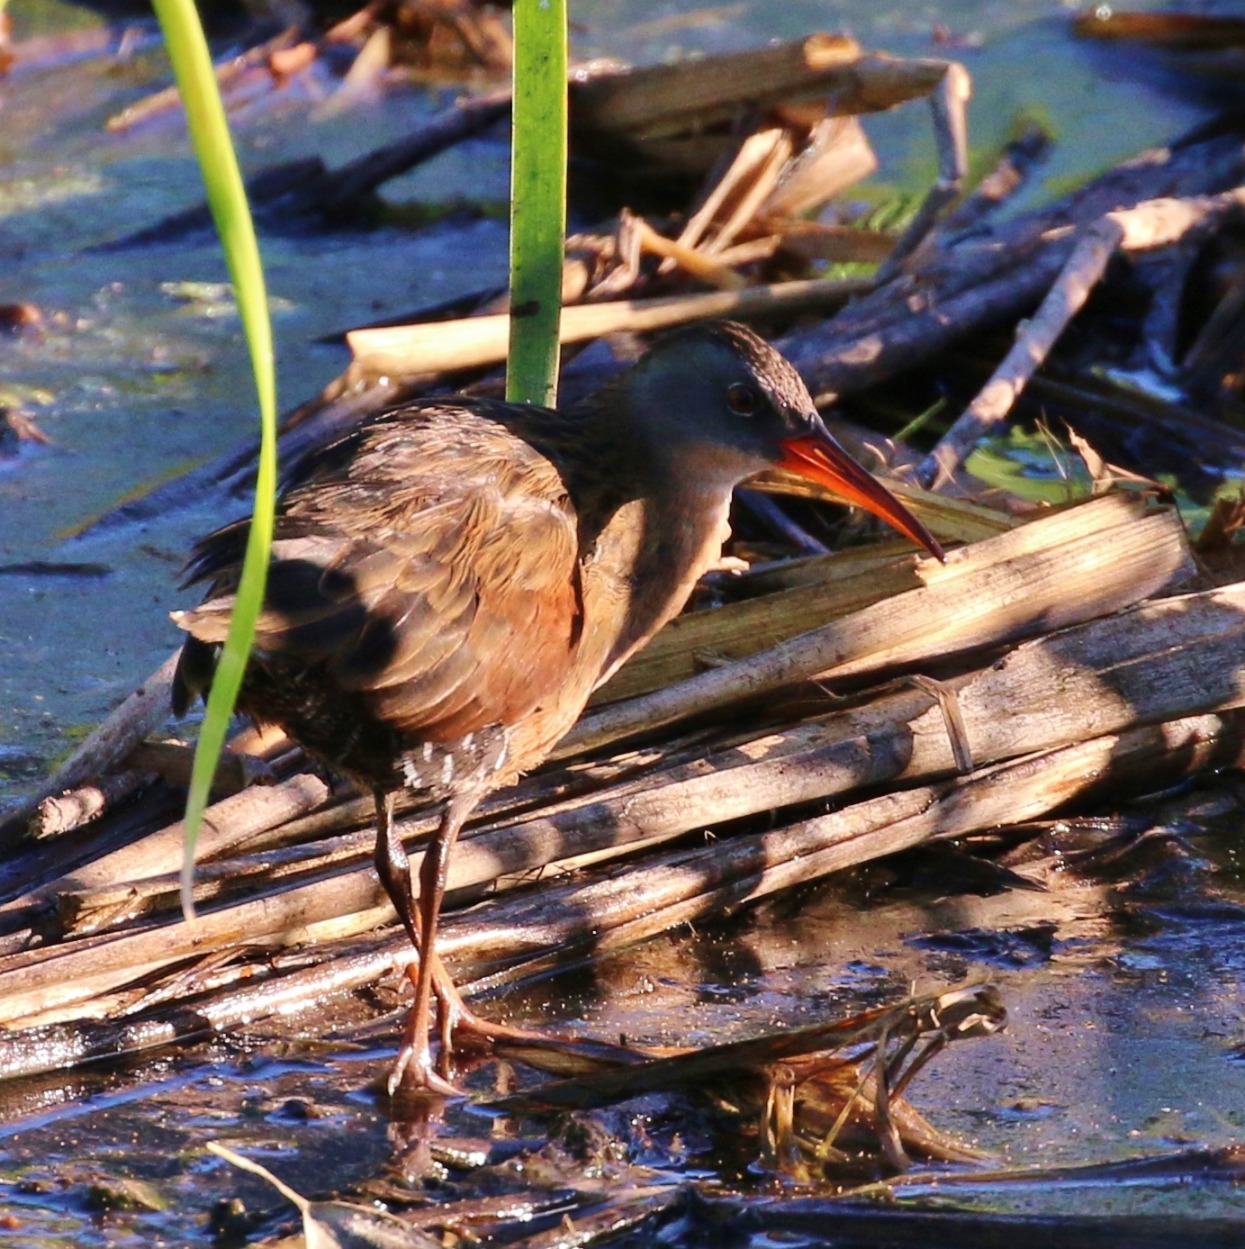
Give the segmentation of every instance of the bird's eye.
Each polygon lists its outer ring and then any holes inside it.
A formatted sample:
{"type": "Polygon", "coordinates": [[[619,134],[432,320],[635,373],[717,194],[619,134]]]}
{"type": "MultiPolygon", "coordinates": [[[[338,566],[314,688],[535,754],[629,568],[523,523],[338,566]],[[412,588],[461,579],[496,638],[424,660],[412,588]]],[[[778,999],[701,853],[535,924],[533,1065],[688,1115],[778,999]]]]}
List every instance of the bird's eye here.
{"type": "Polygon", "coordinates": [[[748,385],[741,383],[734,383],[728,389],[726,395],[728,405],[731,411],[737,415],[744,416],[750,416],[756,413],[760,405],[760,399],[755,389],[748,385]]]}

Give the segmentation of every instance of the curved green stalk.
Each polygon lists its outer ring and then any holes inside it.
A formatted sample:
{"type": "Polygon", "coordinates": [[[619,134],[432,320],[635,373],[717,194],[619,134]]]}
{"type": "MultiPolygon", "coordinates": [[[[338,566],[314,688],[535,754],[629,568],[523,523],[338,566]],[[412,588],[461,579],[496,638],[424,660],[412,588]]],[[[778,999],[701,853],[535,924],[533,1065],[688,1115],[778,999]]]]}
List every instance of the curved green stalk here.
{"type": "Polygon", "coordinates": [[[251,358],[260,408],[261,438],[253,518],[228,637],[217,666],[194,759],[184,823],[184,853],[181,887],[183,911],[193,917],[192,887],[195,843],[249,653],[266,581],[273,526],[276,488],[276,402],[272,335],[263,270],[248,203],[205,38],[193,0],[153,0],[187,117],[191,140],[200,165],[209,204],[223,248],[251,358]]]}
{"type": "Polygon", "coordinates": [[[513,7],[514,38],[510,272],[511,313],[506,395],[510,401],[552,405],[556,402],[559,353],[559,331],[566,214],[567,112],[567,24],[565,0],[515,0],[513,7]]]}

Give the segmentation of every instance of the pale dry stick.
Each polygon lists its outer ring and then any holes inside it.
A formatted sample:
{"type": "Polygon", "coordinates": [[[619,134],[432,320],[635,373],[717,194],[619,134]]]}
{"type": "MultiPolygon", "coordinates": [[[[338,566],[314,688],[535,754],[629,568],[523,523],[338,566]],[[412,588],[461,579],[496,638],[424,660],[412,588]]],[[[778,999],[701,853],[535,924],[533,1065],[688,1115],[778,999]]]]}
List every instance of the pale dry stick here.
{"type": "MultiPolygon", "coordinates": [[[[753,226],[764,229],[763,221],[769,218],[782,223],[783,230],[806,225],[815,227],[816,223],[805,220],[806,214],[813,214],[835,196],[869,177],[878,167],[877,158],[859,121],[852,116],[827,116],[813,126],[805,146],[783,170],[779,181],[753,217],[753,226]]],[[[861,232],[858,226],[839,226],[842,233],[855,236],[861,232]]]]}
{"type": "MultiPolygon", "coordinates": [[[[203,860],[219,856],[258,833],[277,826],[326,800],[329,792],[327,784],[317,776],[305,772],[277,785],[255,787],[212,804],[205,816],[196,853],[203,860]]],[[[183,824],[179,821],[140,841],[118,848],[100,859],[77,868],[42,892],[56,895],[111,882],[120,885],[179,870],[184,852],[183,824]]]]}
{"type": "Polygon", "coordinates": [[[774,233],[735,244],[719,253],[717,257],[720,264],[731,269],[771,258],[781,245],[783,241],[781,233],[774,233]]]}
{"type": "Polygon", "coordinates": [[[727,664],[641,698],[602,709],[583,718],[554,751],[555,758],[608,744],[815,677],[842,676],[919,661],[926,657],[1007,641],[1121,609],[1186,578],[1193,572],[1182,525],[1174,511],[1138,516],[1124,496],[1109,495],[950,554],[944,567],[926,559],[920,566],[927,585],[884,601],[740,661],[727,664]],[[1110,509],[1094,515],[1090,510],[1104,504],[1110,509]]]}
{"type": "MultiPolygon", "coordinates": [[[[751,179],[754,185],[758,179],[765,179],[767,192],[775,184],[779,170],[792,156],[793,144],[786,130],[781,128],[768,128],[746,136],[729,167],[713,186],[701,204],[690,216],[676,240],[679,245],[690,250],[701,246],[713,222],[725,207],[730,196],[745,179],[751,179]]],[[[658,271],[668,271],[671,265],[664,264],[658,271]]]]}
{"type": "Polygon", "coordinates": [[[642,217],[631,217],[631,229],[641,251],[663,257],[661,270],[679,268],[693,277],[724,291],[737,291],[745,289],[748,284],[745,278],[717,260],[687,244],[681,239],[672,241],[659,233],[642,217]]]}
{"type": "MultiPolygon", "coordinates": [[[[1109,732],[1121,732],[1140,724],[1245,705],[1245,583],[1217,590],[1145,602],[1128,610],[1024,642],[986,668],[942,683],[954,697],[962,743],[979,763],[992,763],[1040,749],[1056,748],[1109,732]]],[[[912,761],[905,776],[915,776],[946,760],[946,728],[941,707],[933,707],[910,723],[912,761]]]]}
{"type": "Polygon", "coordinates": [[[55,797],[42,799],[30,820],[28,830],[31,838],[44,839],[62,835],[90,823],[147,788],[156,778],[156,773],[131,770],[101,778],[94,784],[83,786],[55,797]]]}
{"type": "Polygon", "coordinates": [[[932,489],[940,489],[950,482],[979,440],[1006,418],[1031,377],[1046,359],[1052,347],[1098,283],[1124,235],[1121,226],[1109,215],[1086,231],[1035,315],[1019,325],[1015,344],[970,405],[953,424],[918,469],[918,481],[932,489]]]}
{"type": "Polygon", "coordinates": [[[906,678],[920,689],[932,695],[936,700],[942,716],[948,740],[951,746],[956,770],[962,774],[971,772],[975,766],[972,750],[955,686],[951,683],[938,680],[919,674],[906,678]]]}
{"type": "MultiPolygon", "coordinates": [[[[179,742],[140,741],[122,757],[128,770],[98,777],[94,781],[40,801],[28,824],[28,836],[37,839],[46,839],[72,831],[98,819],[159,779],[175,786],[186,786],[190,781],[194,748],[179,742]]],[[[213,797],[219,799],[239,793],[253,786],[275,784],[274,768],[262,757],[239,752],[236,737],[219,763],[212,785],[213,797]]]]}
{"type": "Polygon", "coordinates": [[[738,204],[734,206],[727,221],[720,223],[713,236],[703,244],[702,250],[707,254],[716,256],[722,264],[732,263],[727,258],[732,254],[746,254],[748,242],[736,243],[737,236],[753,221],[765,200],[770,186],[776,181],[781,171],[780,158],[786,159],[781,150],[775,152],[765,172],[768,178],[748,188],[738,204]]]}
{"type": "Polygon", "coordinates": [[[875,281],[880,286],[890,281],[901,269],[905,261],[929,234],[945,208],[958,196],[967,173],[968,157],[966,108],[972,93],[971,77],[963,66],[955,62],[947,62],[944,76],[930,97],[938,157],[939,175],[912,220],[902,233],[890,255],[877,272],[875,281]]]}
{"type": "Polygon", "coordinates": [[[884,111],[937,90],[952,62],[936,59],[903,59],[880,54],[862,54],[858,44],[843,35],[817,34],[798,40],[721,56],[601,75],[571,86],[571,124],[577,133],[616,134],[645,140],[646,148],[655,140],[734,120],[742,109],[762,109],[799,100],[826,100],[832,115],[852,115],[884,111]]]}
{"type": "Polygon", "coordinates": [[[1156,199],[1108,214],[1086,229],[1036,313],[1019,327],[1015,344],[968,408],[953,424],[917,471],[921,483],[937,490],[951,480],[979,440],[1005,420],[1030,379],[1045,360],[1070,321],[1084,305],[1117,250],[1138,251],[1172,245],[1190,230],[1245,208],[1245,187],[1224,194],[1186,199],[1156,199]]]}
{"type": "MultiPolygon", "coordinates": [[[[871,287],[871,282],[851,279],[813,279],[744,289],[641,300],[624,300],[564,307],[562,315],[560,337],[564,345],[623,331],[644,333],[711,317],[747,318],[802,309],[836,306],[871,287]]],[[[355,358],[352,368],[369,374],[401,376],[482,367],[504,361],[508,344],[508,313],[488,315],[428,324],[353,330],[346,337],[355,358]]]]}
{"type": "Polygon", "coordinates": [[[783,171],[794,155],[794,146],[791,135],[785,130],[762,132],[759,137],[768,148],[750,171],[751,177],[743,176],[729,189],[738,193],[734,202],[729,204],[729,211],[724,217],[714,221],[712,233],[698,240],[698,246],[709,255],[721,255],[734,242],[741,230],[750,224],[777,184],[783,171]]]}

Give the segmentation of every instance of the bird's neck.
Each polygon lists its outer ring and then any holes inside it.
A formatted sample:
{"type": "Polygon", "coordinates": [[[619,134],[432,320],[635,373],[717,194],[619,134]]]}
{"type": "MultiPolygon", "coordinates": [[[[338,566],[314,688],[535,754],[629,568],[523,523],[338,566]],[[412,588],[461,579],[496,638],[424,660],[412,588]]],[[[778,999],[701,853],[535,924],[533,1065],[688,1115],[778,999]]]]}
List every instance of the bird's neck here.
{"type": "Polygon", "coordinates": [[[568,468],[579,524],[584,623],[580,641],[580,673],[595,673],[594,684],[600,684],[683,608],[701,575],[719,564],[723,545],[729,536],[728,513],[733,486],[742,476],[737,455],[699,439],[696,446],[686,444],[682,423],[668,419],[670,397],[639,370],[634,370],[577,406],[571,417],[575,435],[562,441],[560,453],[568,468]]]}
{"type": "Polygon", "coordinates": [[[584,562],[585,637],[599,652],[600,672],[597,683],[602,682],[684,607],[699,578],[720,563],[723,545],[729,536],[730,481],[714,482],[702,473],[687,475],[649,465],[643,485],[605,519],[593,547],[584,562]]]}

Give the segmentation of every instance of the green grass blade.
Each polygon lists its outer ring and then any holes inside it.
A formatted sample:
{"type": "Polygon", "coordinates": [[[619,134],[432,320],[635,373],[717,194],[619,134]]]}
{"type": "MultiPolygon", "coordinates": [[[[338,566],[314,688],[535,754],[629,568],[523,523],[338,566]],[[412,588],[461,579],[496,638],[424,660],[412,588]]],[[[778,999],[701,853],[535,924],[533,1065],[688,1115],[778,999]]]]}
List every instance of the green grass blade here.
{"type": "Polygon", "coordinates": [[[567,22],[565,0],[515,0],[513,7],[514,39],[510,273],[511,315],[506,391],[508,400],[552,405],[556,402],[562,277],[566,214],[567,111],[567,22]]]}
{"type": "Polygon", "coordinates": [[[188,918],[193,915],[192,886],[195,843],[242,678],[264,592],[271,545],[276,489],[276,401],[272,335],[263,270],[248,203],[205,38],[193,0],[153,0],[187,117],[191,140],[202,171],[208,202],[221,240],[251,358],[260,408],[261,438],[253,518],[229,634],[218,663],[195,755],[185,816],[184,853],[181,887],[183,909],[188,918]]]}

